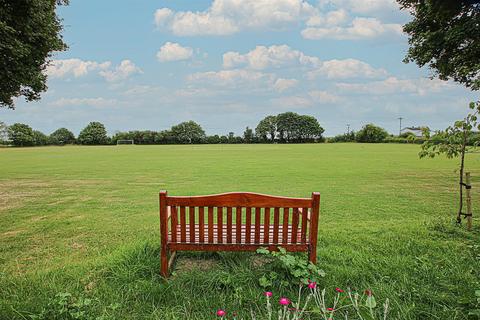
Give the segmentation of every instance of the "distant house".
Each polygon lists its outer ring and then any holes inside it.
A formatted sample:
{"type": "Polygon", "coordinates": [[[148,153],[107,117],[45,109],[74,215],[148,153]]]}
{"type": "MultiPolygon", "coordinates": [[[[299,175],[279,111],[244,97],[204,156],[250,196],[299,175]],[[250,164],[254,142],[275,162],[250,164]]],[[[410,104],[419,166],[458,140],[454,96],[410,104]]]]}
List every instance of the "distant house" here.
{"type": "Polygon", "coordinates": [[[405,134],[409,133],[413,134],[417,137],[423,137],[423,131],[425,128],[428,129],[428,127],[406,127],[401,130],[401,134],[405,134]]]}

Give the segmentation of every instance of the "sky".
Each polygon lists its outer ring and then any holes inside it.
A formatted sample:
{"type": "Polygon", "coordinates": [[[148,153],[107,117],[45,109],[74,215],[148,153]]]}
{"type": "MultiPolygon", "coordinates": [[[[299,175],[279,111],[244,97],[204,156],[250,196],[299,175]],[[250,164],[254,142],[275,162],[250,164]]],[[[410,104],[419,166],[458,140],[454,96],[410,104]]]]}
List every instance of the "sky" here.
{"type": "Polygon", "coordinates": [[[201,124],[207,134],[226,134],[231,131],[240,136],[247,126],[254,128],[263,117],[289,111],[315,116],[325,130],[325,135],[330,136],[346,132],[348,123],[354,131],[369,123],[380,125],[392,133],[398,133],[400,117],[404,118],[402,126],[428,126],[433,129],[441,129],[466,116],[469,101],[479,99],[479,94],[454,83],[430,78],[431,72],[412,63],[402,63],[408,48],[408,37],[402,33],[402,25],[412,19],[407,12],[402,12],[394,0],[194,0],[135,1],[115,0],[71,0],[69,6],[59,7],[58,12],[64,23],[63,37],[70,49],[55,54],[46,70],[49,89],[38,102],[25,102],[23,98],[16,99],[16,110],[0,109],[0,120],[10,124],[22,122],[48,134],[61,127],[66,127],[77,133],[91,121],[103,122],[109,133],[131,130],[163,130],[183,121],[193,120],[201,124]]]}

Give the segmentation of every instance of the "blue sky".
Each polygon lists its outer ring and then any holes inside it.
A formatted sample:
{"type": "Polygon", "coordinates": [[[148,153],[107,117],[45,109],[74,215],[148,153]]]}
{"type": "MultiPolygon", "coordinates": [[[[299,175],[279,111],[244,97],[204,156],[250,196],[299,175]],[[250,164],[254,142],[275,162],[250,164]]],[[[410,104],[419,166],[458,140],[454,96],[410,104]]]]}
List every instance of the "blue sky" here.
{"type": "Polygon", "coordinates": [[[227,134],[230,130],[241,135],[246,126],[254,127],[266,115],[292,111],[315,116],[326,130],[326,135],[344,133],[347,123],[356,131],[364,124],[373,122],[393,133],[398,132],[398,117],[404,117],[404,125],[427,125],[434,129],[443,128],[466,114],[468,101],[478,98],[478,94],[453,83],[429,79],[429,70],[401,62],[408,48],[407,37],[401,33],[401,25],[409,20],[409,15],[399,10],[395,2],[390,0],[321,0],[317,1],[285,0],[108,1],[72,0],[70,5],[59,9],[59,14],[64,20],[64,37],[69,47],[68,51],[56,54],[47,70],[49,90],[43,95],[41,101],[28,103],[18,98],[15,110],[0,110],[0,119],[8,124],[20,121],[48,134],[60,127],[67,127],[78,133],[89,121],[99,121],[105,124],[109,132],[140,129],[162,130],[182,121],[193,120],[201,124],[208,134],[227,134]]]}

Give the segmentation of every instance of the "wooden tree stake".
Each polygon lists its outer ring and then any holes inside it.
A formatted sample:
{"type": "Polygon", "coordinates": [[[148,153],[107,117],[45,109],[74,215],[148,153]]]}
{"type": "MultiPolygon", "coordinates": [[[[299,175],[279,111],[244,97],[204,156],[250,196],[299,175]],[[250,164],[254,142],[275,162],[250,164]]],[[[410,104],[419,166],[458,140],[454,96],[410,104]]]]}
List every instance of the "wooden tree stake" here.
{"type": "Polygon", "coordinates": [[[471,198],[471,181],[470,172],[466,172],[465,175],[466,195],[466,203],[467,209],[466,207],[467,219],[467,230],[471,230],[472,226],[472,217],[471,198]]]}

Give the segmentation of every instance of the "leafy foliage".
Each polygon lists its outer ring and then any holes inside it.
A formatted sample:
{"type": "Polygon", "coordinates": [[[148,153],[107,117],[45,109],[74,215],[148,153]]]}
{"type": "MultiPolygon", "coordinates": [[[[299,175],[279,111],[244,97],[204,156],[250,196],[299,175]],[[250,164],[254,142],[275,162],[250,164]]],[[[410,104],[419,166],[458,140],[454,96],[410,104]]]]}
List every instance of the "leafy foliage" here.
{"type": "Polygon", "coordinates": [[[37,146],[44,146],[49,144],[49,137],[43,133],[37,130],[33,130],[33,135],[34,145],[37,146]]]}
{"type": "Polygon", "coordinates": [[[263,140],[266,141],[271,140],[269,141],[274,142],[276,137],[277,129],[277,118],[276,116],[272,116],[270,115],[261,120],[257,126],[255,130],[256,135],[263,140]]]}
{"type": "Polygon", "coordinates": [[[254,136],[253,130],[247,126],[245,132],[244,130],[243,139],[245,143],[251,143],[253,142],[255,137],[254,136]]]}
{"type": "Polygon", "coordinates": [[[55,12],[56,4],[66,4],[67,1],[45,0],[0,0],[0,47],[0,70],[0,107],[14,108],[14,97],[24,96],[27,101],[40,100],[40,93],[47,89],[46,82],[47,77],[44,72],[47,63],[53,51],[62,51],[67,48],[60,34],[62,29],[61,22],[55,12]]]}
{"type": "Polygon", "coordinates": [[[346,133],[335,136],[328,139],[329,144],[330,143],[345,142],[354,142],[355,140],[355,132],[353,131],[348,132],[350,133],[346,133]]]}
{"type": "Polygon", "coordinates": [[[83,320],[96,319],[88,314],[92,303],[92,299],[82,298],[76,299],[69,293],[58,293],[38,315],[33,315],[32,318],[34,320],[83,320]]]}
{"type": "Polygon", "coordinates": [[[0,144],[6,144],[8,139],[8,127],[5,123],[0,121],[0,144]]]}
{"type": "Polygon", "coordinates": [[[11,141],[14,146],[30,146],[34,145],[35,142],[34,135],[33,131],[31,127],[25,124],[17,123],[15,123],[8,128],[8,136],[10,141],[11,141]]]}
{"type": "Polygon", "coordinates": [[[460,156],[463,151],[467,151],[471,148],[475,148],[478,144],[480,140],[475,141],[471,141],[472,146],[469,146],[467,142],[469,137],[479,137],[473,134],[473,130],[477,129],[480,130],[480,123],[478,120],[478,114],[480,111],[480,102],[474,103],[473,101],[469,106],[474,112],[470,114],[463,120],[454,122],[454,125],[449,127],[442,131],[437,131],[432,139],[429,133],[427,135],[428,140],[422,145],[422,149],[419,154],[420,158],[428,157],[432,158],[440,154],[445,154],[447,158],[452,158],[460,156]]]}
{"type": "Polygon", "coordinates": [[[410,11],[413,16],[413,20],[404,26],[404,30],[409,36],[410,47],[404,62],[414,62],[421,67],[428,65],[435,75],[444,80],[452,79],[474,90],[480,89],[480,65],[478,61],[480,54],[480,0],[448,0],[397,0],[401,7],[410,11]]]}
{"type": "Polygon", "coordinates": [[[75,137],[73,133],[69,130],[65,128],[59,128],[50,135],[50,143],[56,145],[72,144],[75,143],[75,137]]]}
{"type": "Polygon", "coordinates": [[[459,174],[459,208],[457,216],[457,223],[461,223],[461,219],[463,204],[463,180],[465,160],[465,153],[471,149],[477,147],[480,142],[480,140],[475,141],[469,146],[469,137],[474,136],[478,137],[478,135],[472,135],[474,129],[480,130],[480,122],[477,115],[480,113],[480,102],[471,102],[469,106],[473,113],[468,114],[464,120],[456,121],[453,126],[450,126],[443,131],[437,131],[434,138],[430,139],[430,135],[427,131],[427,140],[422,145],[422,149],[419,154],[420,158],[428,157],[433,158],[438,155],[443,154],[448,158],[460,157],[459,174]]]}
{"type": "Polygon", "coordinates": [[[266,141],[274,142],[277,138],[281,142],[288,143],[292,142],[297,143],[306,142],[323,141],[322,135],[324,130],[313,116],[306,115],[302,115],[292,112],[286,112],[276,115],[278,116],[268,116],[259,122],[255,130],[257,136],[261,141],[268,142],[266,141]]]}
{"type": "Polygon", "coordinates": [[[386,130],[373,124],[368,124],[364,126],[363,126],[361,130],[359,130],[356,134],[356,142],[371,143],[376,143],[383,142],[386,137],[388,136],[388,134],[386,130]]]}
{"type": "Polygon", "coordinates": [[[274,271],[262,276],[259,280],[259,284],[263,287],[267,288],[277,284],[281,286],[288,286],[291,281],[306,283],[310,280],[315,280],[321,277],[325,276],[325,272],[314,264],[310,262],[303,256],[290,254],[283,247],[278,247],[278,251],[270,251],[265,248],[261,248],[257,249],[257,253],[265,255],[271,258],[270,264],[272,265],[274,271]]]}
{"type": "Polygon", "coordinates": [[[171,127],[171,134],[175,137],[178,142],[183,143],[198,143],[204,140],[206,135],[204,131],[200,125],[193,121],[189,121],[187,122],[183,122],[177,125],[171,127]]]}
{"type": "Polygon", "coordinates": [[[103,124],[99,122],[90,122],[80,133],[78,137],[78,143],[86,145],[103,145],[108,143],[109,141],[106,130],[103,124]]]}

